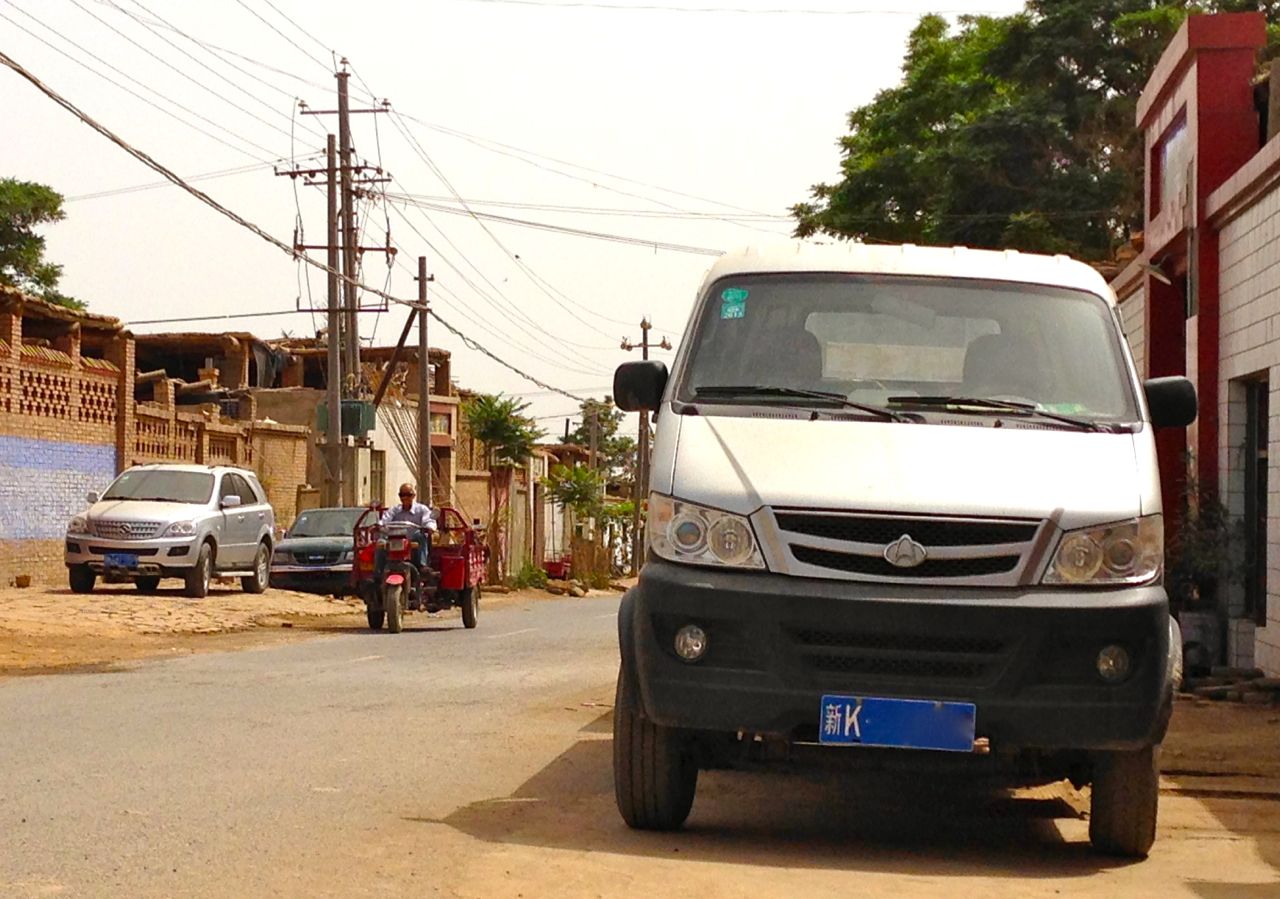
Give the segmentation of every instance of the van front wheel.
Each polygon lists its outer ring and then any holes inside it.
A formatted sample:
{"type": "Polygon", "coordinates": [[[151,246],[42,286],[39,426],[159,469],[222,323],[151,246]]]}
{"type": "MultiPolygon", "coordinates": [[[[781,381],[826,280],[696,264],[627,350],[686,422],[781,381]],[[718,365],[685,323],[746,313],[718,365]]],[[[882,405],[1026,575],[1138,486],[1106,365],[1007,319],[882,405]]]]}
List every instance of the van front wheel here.
{"type": "Polygon", "coordinates": [[[690,812],[696,790],[698,769],[690,754],[687,739],[679,731],[654,724],[645,719],[640,711],[636,687],[624,663],[620,669],[615,700],[613,731],[613,762],[616,803],[623,818],[631,828],[650,830],[675,830],[682,826],[690,812]]]}
{"type": "Polygon", "coordinates": [[[1111,855],[1145,858],[1155,840],[1159,789],[1159,746],[1151,746],[1137,751],[1101,753],[1095,756],[1090,817],[1090,839],[1095,849],[1111,855]]]}

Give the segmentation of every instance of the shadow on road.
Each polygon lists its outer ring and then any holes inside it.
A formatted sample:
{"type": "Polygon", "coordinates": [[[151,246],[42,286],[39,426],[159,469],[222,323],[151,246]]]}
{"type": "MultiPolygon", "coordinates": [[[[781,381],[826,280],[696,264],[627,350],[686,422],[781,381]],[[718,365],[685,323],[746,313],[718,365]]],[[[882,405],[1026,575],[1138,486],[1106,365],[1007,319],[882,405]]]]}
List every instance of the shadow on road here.
{"type": "MultiPolygon", "coordinates": [[[[628,830],[614,806],[610,740],[586,736],[508,796],[472,804],[443,819],[409,818],[419,823],[443,823],[476,838],[493,843],[749,865],[946,876],[1045,877],[1082,877],[1125,864],[1093,853],[1086,842],[1065,842],[1053,821],[1080,818],[1062,787],[1015,797],[1009,793],[866,774],[753,774],[737,772],[702,772],[692,815],[684,831],[672,835],[628,830]]],[[[583,729],[598,732],[609,715],[583,729]]]]}

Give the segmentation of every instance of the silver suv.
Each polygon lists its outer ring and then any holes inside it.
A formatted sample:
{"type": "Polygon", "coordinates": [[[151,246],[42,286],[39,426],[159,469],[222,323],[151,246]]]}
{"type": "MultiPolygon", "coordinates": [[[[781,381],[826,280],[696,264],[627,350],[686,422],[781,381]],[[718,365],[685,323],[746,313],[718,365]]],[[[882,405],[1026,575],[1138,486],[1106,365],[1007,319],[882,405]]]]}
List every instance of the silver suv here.
{"type": "Polygon", "coordinates": [[[207,596],[212,577],[240,577],[245,592],[263,593],[268,584],[275,523],[274,512],[255,474],[245,469],[217,466],[154,464],[133,467],[120,474],[101,497],[92,492],[86,497],[91,507],[71,520],[66,535],[65,557],[71,589],[78,594],[91,592],[99,575],[107,581],[134,581],[141,592],[155,592],[162,578],[183,578],[187,597],[207,596]]]}

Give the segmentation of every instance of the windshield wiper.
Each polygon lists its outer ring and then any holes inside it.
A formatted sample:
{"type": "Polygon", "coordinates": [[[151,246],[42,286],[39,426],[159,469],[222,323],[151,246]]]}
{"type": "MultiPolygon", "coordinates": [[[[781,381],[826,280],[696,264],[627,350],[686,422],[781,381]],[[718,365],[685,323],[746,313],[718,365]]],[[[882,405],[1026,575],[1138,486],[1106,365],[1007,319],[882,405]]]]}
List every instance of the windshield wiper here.
{"type": "Polygon", "coordinates": [[[695,388],[695,396],[704,397],[770,397],[815,399],[838,403],[843,406],[872,414],[885,419],[897,422],[913,422],[911,418],[883,407],[851,401],[843,394],[837,392],[775,386],[755,385],[716,385],[695,388]]]}
{"type": "Polygon", "coordinates": [[[888,402],[899,405],[932,406],[964,406],[1011,412],[1023,415],[1033,415],[1052,420],[1075,427],[1082,430],[1099,431],[1110,430],[1099,423],[1046,410],[1032,403],[978,397],[941,395],[931,396],[914,396],[907,395],[889,397],[888,402]]]}

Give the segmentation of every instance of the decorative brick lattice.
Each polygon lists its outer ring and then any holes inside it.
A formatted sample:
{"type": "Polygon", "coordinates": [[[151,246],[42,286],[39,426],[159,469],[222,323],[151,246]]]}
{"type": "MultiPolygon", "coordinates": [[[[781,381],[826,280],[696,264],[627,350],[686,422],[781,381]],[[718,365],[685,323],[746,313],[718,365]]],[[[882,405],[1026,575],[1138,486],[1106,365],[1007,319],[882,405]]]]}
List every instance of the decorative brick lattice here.
{"type": "Polygon", "coordinates": [[[199,429],[194,423],[139,415],[136,420],[134,447],[135,455],[138,459],[184,462],[196,462],[199,429]]]}
{"type": "Polygon", "coordinates": [[[81,382],[79,413],[79,421],[100,424],[114,424],[117,416],[117,396],[118,390],[115,382],[111,380],[103,380],[93,377],[84,377],[81,382]]]}
{"type": "Polygon", "coordinates": [[[235,436],[210,435],[208,443],[208,455],[206,460],[207,464],[223,464],[231,465],[239,463],[237,457],[237,440],[235,436]]]}
{"type": "Polygon", "coordinates": [[[59,419],[67,419],[71,417],[71,376],[33,368],[19,370],[21,391],[20,412],[25,415],[59,419]]]}
{"type": "MultiPolygon", "coordinates": [[[[7,413],[12,411],[12,371],[8,366],[0,365],[0,412],[7,413]]],[[[4,345],[0,342],[0,348],[4,345]]]]}

